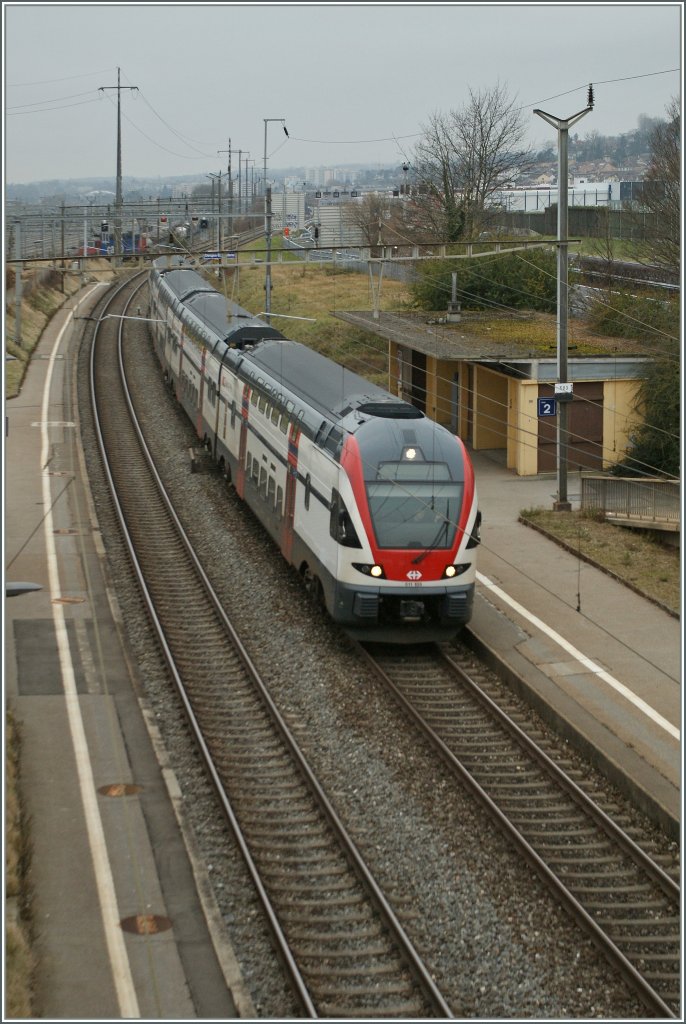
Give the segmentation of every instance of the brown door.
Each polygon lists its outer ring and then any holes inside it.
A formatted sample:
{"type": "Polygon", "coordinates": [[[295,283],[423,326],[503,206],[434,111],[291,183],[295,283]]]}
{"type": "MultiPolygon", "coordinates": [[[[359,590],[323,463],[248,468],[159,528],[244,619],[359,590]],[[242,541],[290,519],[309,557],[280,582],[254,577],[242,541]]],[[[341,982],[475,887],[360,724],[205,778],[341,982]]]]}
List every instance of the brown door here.
{"type": "MultiPolygon", "coordinates": [[[[574,399],[568,405],[568,438],[567,465],[569,470],[585,469],[601,471],[603,462],[603,382],[574,383],[574,399]]],[[[539,417],[538,472],[550,472],[557,470],[557,417],[539,417]]],[[[554,393],[554,385],[539,385],[538,398],[552,397],[554,393]]]]}

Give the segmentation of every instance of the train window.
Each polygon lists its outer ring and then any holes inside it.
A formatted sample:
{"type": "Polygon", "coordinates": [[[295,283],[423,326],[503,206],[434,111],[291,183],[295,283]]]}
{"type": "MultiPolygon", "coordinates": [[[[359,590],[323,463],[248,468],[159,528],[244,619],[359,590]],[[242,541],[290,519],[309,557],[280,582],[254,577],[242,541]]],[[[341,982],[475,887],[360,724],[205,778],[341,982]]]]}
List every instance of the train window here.
{"type": "Polygon", "coordinates": [[[274,405],[271,416],[271,420],[273,424],[278,424],[280,415],[280,410],[278,406],[274,405]]]}
{"type": "Polygon", "coordinates": [[[337,427],[332,427],[328,434],[324,443],[324,447],[331,452],[335,454],[341,444],[343,436],[342,432],[337,427]]]}
{"type": "Polygon", "coordinates": [[[311,477],[308,473],[305,480],[305,484],[304,505],[306,510],[309,510],[310,505],[311,483],[311,477]]]}
{"type": "Polygon", "coordinates": [[[283,487],[279,486],[276,492],[276,507],[278,511],[279,515],[282,515],[283,505],[283,487]]]}
{"type": "Polygon", "coordinates": [[[323,445],[325,436],[330,428],[330,424],[325,420],[321,422],[315,437],[315,443],[321,446],[323,445]]]}
{"type": "Polygon", "coordinates": [[[265,467],[260,467],[259,472],[259,482],[258,486],[260,491],[263,491],[266,497],[267,489],[267,471],[265,467]]]}
{"type": "Polygon", "coordinates": [[[259,402],[259,408],[260,412],[264,413],[267,402],[266,395],[260,395],[259,402]]]}
{"type": "Polygon", "coordinates": [[[257,459],[255,458],[252,464],[252,477],[257,484],[259,477],[259,464],[257,459]]]}
{"type": "Polygon", "coordinates": [[[276,482],[274,478],[270,476],[268,480],[267,493],[267,499],[271,506],[275,506],[276,482]]]}
{"type": "Polygon", "coordinates": [[[330,534],[335,541],[344,547],[362,548],[351,519],[344,502],[339,493],[333,489],[330,507],[330,534]]]}

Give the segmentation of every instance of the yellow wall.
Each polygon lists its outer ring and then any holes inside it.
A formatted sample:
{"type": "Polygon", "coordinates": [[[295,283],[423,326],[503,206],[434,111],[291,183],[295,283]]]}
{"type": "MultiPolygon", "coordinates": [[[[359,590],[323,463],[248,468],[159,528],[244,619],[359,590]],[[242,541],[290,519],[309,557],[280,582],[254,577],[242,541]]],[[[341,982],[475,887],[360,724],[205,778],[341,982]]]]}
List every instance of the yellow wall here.
{"type": "Polygon", "coordinates": [[[640,382],[635,380],[605,381],[604,390],[603,417],[603,455],[605,468],[622,461],[625,455],[629,434],[642,419],[635,411],[635,401],[640,382]]]}
{"type": "MultiPolygon", "coordinates": [[[[538,473],[538,381],[515,379],[477,364],[471,366],[474,393],[470,396],[468,386],[471,365],[465,360],[442,360],[427,355],[427,414],[449,429],[453,429],[453,381],[455,374],[459,373],[459,388],[457,433],[476,449],[507,449],[507,467],[522,477],[538,473]],[[471,437],[469,427],[469,406],[473,407],[471,437]]],[[[634,403],[639,384],[636,380],[609,380],[604,383],[603,419],[604,469],[624,459],[628,436],[640,418],[636,415],[634,403]]],[[[389,390],[398,395],[399,364],[397,343],[389,342],[389,390]]],[[[409,401],[411,382],[411,349],[406,349],[404,358],[406,390],[403,397],[409,401]]]]}
{"type": "Polygon", "coordinates": [[[518,475],[535,475],[538,471],[538,381],[510,380],[511,387],[516,396],[514,400],[508,427],[508,467],[513,468],[518,475]]]}
{"type": "Polygon", "coordinates": [[[475,369],[475,387],[473,449],[505,449],[507,444],[507,422],[509,401],[508,396],[508,378],[501,374],[478,365],[475,369]]]}

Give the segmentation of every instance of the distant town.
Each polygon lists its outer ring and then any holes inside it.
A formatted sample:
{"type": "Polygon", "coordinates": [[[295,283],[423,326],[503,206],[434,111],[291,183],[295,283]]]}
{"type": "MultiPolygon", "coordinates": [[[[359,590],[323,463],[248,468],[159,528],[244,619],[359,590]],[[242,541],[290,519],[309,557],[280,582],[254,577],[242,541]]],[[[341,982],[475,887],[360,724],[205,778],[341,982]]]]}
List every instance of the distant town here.
{"type": "MultiPolygon", "coordinates": [[[[636,131],[617,136],[602,136],[592,131],[583,137],[571,135],[569,149],[569,181],[583,179],[596,182],[642,180],[649,163],[651,133],[660,120],[640,115],[636,131]]],[[[317,189],[379,191],[400,191],[412,183],[412,164],[397,163],[393,165],[342,164],[338,166],[269,168],[269,178],[274,192],[309,192],[317,189]]],[[[27,184],[5,183],[6,204],[53,206],[60,203],[66,204],[92,202],[102,205],[115,199],[115,173],[110,177],[38,181],[27,184]]],[[[209,194],[210,182],[206,173],[159,177],[134,177],[122,173],[122,198],[125,203],[168,198],[175,199],[190,198],[204,188],[209,194]]],[[[538,188],[557,184],[557,151],[552,144],[534,153],[523,164],[521,175],[512,185],[521,188],[538,188]]],[[[234,193],[252,196],[262,195],[261,169],[252,161],[249,168],[239,167],[236,159],[231,176],[234,193]]],[[[211,174],[229,176],[224,168],[211,174]]]]}

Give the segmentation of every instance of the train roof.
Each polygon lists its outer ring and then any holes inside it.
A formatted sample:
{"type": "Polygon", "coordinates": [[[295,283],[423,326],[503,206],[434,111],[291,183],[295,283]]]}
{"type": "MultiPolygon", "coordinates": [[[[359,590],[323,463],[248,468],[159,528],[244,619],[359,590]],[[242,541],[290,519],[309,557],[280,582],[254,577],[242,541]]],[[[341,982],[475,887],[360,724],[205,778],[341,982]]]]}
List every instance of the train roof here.
{"type": "Polygon", "coordinates": [[[369,417],[391,420],[425,420],[424,414],[414,406],[304,345],[285,338],[281,333],[233,302],[229,301],[200,275],[181,260],[172,268],[165,259],[154,264],[169,289],[189,311],[216,336],[230,345],[241,349],[240,372],[250,378],[259,388],[259,378],[263,377],[270,390],[288,392],[312,413],[304,415],[303,425],[314,437],[321,434],[321,417],[352,433],[369,417]]]}
{"type": "Polygon", "coordinates": [[[229,344],[235,344],[240,347],[246,344],[254,344],[264,338],[283,338],[282,334],[235,303],[229,301],[200,275],[186,264],[181,257],[174,257],[172,267],[168,267],[166,258],[155,263],[155,268],[163,279],[165,285],[210,331],[229,344]]]}
{"type": "Polygon", "coordinates": [[[274,341],[266,340],[246,355],[246,360],[309,405],[334,422],[345,420],[353,412],[388,418],[407,419],[423,418],[423,414],[416,407],[393,396],[388,392],[304,345],[290,340],[274,341]]]}
{"type": "Polygon", "coordinates": [[[255,344],[263,339],[281,339],[283,335],[259,318],[254,316],[234,303],[229,302],[214,289],[207,290],[203,289],[184,298],[185,305],[201,319],[206,326],[229,344],[255,344]]]}

